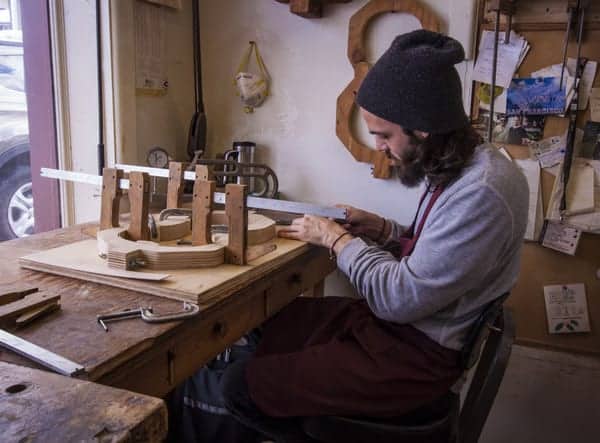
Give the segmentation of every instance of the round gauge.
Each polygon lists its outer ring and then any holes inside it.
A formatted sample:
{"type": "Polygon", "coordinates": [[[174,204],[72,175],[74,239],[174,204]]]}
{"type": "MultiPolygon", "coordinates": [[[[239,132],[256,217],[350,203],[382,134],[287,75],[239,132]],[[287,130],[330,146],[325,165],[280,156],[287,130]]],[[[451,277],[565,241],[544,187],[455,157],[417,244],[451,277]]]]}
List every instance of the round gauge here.
{"type": "Polygon", "coordinates": [[[169,161],[169,155],[167,151],[162,148],[158,147],[154,147],[149,150],[146,159],[149,166],[157,168],[167,168],[169,161]]]}

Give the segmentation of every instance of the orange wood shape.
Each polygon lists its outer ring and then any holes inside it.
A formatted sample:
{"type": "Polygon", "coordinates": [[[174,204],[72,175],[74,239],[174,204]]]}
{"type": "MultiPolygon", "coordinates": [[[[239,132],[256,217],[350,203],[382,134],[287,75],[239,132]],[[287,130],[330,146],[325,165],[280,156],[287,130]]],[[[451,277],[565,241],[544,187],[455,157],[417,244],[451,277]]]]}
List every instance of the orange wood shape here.
{"type": "Polygon", "coordinates": [[[373,167],[373,176],[377,178],[390,178],[390,162],[383,152],[379,152],[358,141],[352,131],[352,116],[355,109],[355,96],[370,67],[366,60],[365,39],[365,32],[370,21],[379,15],[386,13],[406,13],[415,16],[420,22],[423,28],[433,31],[439,31],[440,25],[436,16],[419,2],[415,0],[372,0],[351,17],[349,24],[348,53],[348,58],[354,69],[354,78],[342,92],[337,100],[336,133],[340,140],[356,160],[360,162],[371,163],[373,167]]]}

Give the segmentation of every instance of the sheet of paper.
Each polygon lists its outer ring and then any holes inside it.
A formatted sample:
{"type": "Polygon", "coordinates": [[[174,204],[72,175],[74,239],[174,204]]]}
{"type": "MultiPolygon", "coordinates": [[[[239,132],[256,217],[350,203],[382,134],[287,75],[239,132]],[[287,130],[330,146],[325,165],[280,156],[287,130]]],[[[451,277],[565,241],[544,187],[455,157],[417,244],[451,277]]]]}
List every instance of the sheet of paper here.
{"type": "Polygon", "coordinates": [[[529,189],[529,198],[528,221],[525,234],[525,240],[532,241],[537,241],[543,224],[543,215],[542,198],[540,190],[540,166],[538,160],[526,159],[516,159],[515,162],[526,177],[529,189]]]}
{"type": "Polygon", "coordinates": [[[565,89],[560,87],[560,78],[552,76],[550,77],[539,77],[517,78],[513,79],[507,92],[506,115],[536,115],[563,114],[566,107],[566,98],[565,89]]]}
{"type": "Polygon", "coordinates": [[[591,120],[595,122],[600,122],[600,88],[592,88],[590,95],[590,102],[591,120]]]}
{"type": "Polygon", "coordinates": [[[563,160],[565,151],[566,141],[566,133],[562,136],[556,136],[547,138],[540,141],[532,143],[530,146],[530,150],[532,154],[539,162],[542,168],[548,168],[558,164],[563,160]]]}
{"type": "Polygon", "coordinates": [[[545,247],[570,255],[574,255],[576,251],[581,235],[581,231],[571,226],[559,222],[547,221],[543,234],[541,244],[545,247]]]}
{"type": "Polygon", "coordinates": [[[559,85],[560,83],[561,74],[563,77],[563,84],[562,86],[565,90],[566,98],[563,113],[567,111],[574,95],[574,87],[575,79],[567,65],[563,72],[562,68],[562,64],[555,64],[531,73],[531,77],[554,77],[558,79],[559,85]]]}
{"type": "MultiPolygon", "coordinates": [[[[600,234],[600,160],[590,160],[576,158],[575,162],[584,162],[588,165],[594,168],[594,211],[584,214],[573,215],[566,217],[565,222],[571,226],[585,232],[600,234]]],[[[557,178],[551,195],[547,213],[547,219],[556,221],[560,219],[560,213],[558,209],[560,202],[559,197],[562,187],[559,182],[562,172],[560,169],[556,176],[557,178]]]]}
{"type": "Polygon", "coordinates": [[[550,333],[555,334],[585,332],[590,332],[590,327],[585,288],[583,283],[574,284],[556,285],[544,286],[544,295],[546,308],[548,329],[550,333]]]}
{"type": "MultiPolygon", "coordinates": [[[[579,88],[579,93],[578,110],[585,110],[587,107],[591,91],[596,74],[597,68],[597,61],[590,60],[586,63],[579,88]]],[[[568,67],[571,72],[575,73],[576,60],[570,57],[567,62],[568,67]]]]}
{"type": "MultiPolygon", "coordinates": [[[[499,33],[498,55],[497,60],[496,85],[507,89],[520,63],[527,52],[529,46],[525,39],[513,31],[511,31],[510,40],[508,44],[504,44],[504,32],[499,33]]],[[[479,52],[472,76],[473,80],[488,84],[492,83],[493,58],[494,46],[494,32],[490,31],[484,30],[480,42],[479,52]]]]}

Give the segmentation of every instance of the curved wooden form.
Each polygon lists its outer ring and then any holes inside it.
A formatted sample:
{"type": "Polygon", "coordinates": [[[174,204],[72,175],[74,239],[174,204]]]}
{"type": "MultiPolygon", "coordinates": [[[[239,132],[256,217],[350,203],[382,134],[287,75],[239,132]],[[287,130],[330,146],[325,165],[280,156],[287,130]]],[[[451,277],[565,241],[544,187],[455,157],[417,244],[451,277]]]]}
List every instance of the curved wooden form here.
{"type": "MultiPolygon", "coordinates": [[[[106,257],[109,267],[129,270],[140,268],[156,270],[184,269],[219,266],[225,262],[225,250],[228,240],[226,235],[214,235],[215,243],[199,246],[176,245],[175,239],[162,244],[149,241],[132,241],[127,238],[127,228],[121,227],[99,231],[97,235],[97,245],[99,254],[106,257]]],[[[268,218],[259,214],[249,213],[248,234],[248,245],[261,245],[257,250],[261,250],[263,255],[274,250],[274,245],[263,245],[276,237],[275,222],[268,218]]],[[[158,228],[161,233],[161,225],[187,230],[186,236],[190,236],[189,225],[189,220],[166,220],[159,222],[158,228]]],[[[211,216],[211,225],[226,225],[228,218],[224,211],[214,211],[211,216]]],[[[254,259],[258,256],[256,252],[249,251],[250,255],[255,254],[254,259]]]]}
{"type": "Polygon", "coordinates": [[[420,22],[424,29],[439,32],[440,26],[437,17],[430,11],[416,0],[372,0],[351,17],[349,24],[348,52],[348,58],[354,69],[354,78],[338,97],[337,103],[336,126],[336,134],[340,140],[357,161],[373,164],[373,176],[377,178],[390,178],[390,162],[383,152],[377,151],[363,144],[355,138],[352,129],[352,118],[355,107],[355,97],[359,87],[370,67],[366,60],[365,39],[365,33],[368,25],[372,19],[384,13],[406,13],[415,16],[420,22]]]}
{"type": "Polygon", "coordinates": [[[365,34],[369,23],[378,16],[385,13],[404,13],[412,15],[420,21],[422,28],[432,31],[439,32],[440,28],[439,22],[436,16],[422,4],[416,0],[371,0],[351,17],[349,24],[348,55],[349,60],[353,67],[358,63],[366,61],[365,34]]]}

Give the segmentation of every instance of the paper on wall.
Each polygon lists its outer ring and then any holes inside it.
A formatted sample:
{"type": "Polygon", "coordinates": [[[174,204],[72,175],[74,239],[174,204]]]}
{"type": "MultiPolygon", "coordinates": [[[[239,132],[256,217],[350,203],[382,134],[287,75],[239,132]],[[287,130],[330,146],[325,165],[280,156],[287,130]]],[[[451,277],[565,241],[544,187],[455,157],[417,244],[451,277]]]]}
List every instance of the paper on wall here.
{"type": "MultiPolygon", "coordinates": [[[[496,79],[495,84],[504,88],[508,88],[513,77],[519,66],[529,49],[529,45],[525,39],[513,31],[511,31],[509,44],[504,43],[504,32],[499,33],[496,79]]],[[[472,76],[473,80],[488,84],[492,83],[493,58],[494,46],[494,31],[483,30],[477,59],[472,76]]]]}
{"type": "Polygon", "coordinates": [[[570,255],[574,255],[576,251],[581,235],[581,230],[559,222],[547,221],[543,234],[541,244],[545,247],[570,255]]]}
{"type": "Polygon", "coordinates": [[[565,333],[590,332],[590,325],[584,284],[580,283],[578,284],[572,284],[544,286],[544,294],[546,309],[548,329],[550,333],[565,333]]]}
{"type": "MultiPolygon", "coordinates": [[[[582,76],[579,91],[578,110],[585,110],[587,107],[597,69],[597,61],[588,60],[586,64],[582,76]]],[[[576,59],[568,58],[567,65],[571,72],[575,73],[576,59]]]]}
{"type": "MultiPolygon", "coordinates": [[[[592,160],[577,158],[574,161],[574,165],[584,163],[594,169],[593,195],[594,203],[594,209],[590,212],[582,214],[572,215],[565,217],[565,222],[571,226],[585,232],[600,234],[600,160],[592,160]]],[[[559,171],[555,183],[555,187],[552,192],[547,212],[547,218],[550,220],[560,220],[560,215],[559,206],[562,187],[560,182],[563,171],[559,171]]],[[[576,169],[573,168],[571,174],[572,176],[576,169]]]]}
{"type": "Polygon", "coordinates": [[[528,220],[524,240],[531,241],[537,241],[539,237],[543,223],[543,211],[542,196],[540,190],[540,166],[538,160],[526,159],[516,159],[515,162],[524,174],[527,180],[529,191],[529,199],[528,220]]]}

